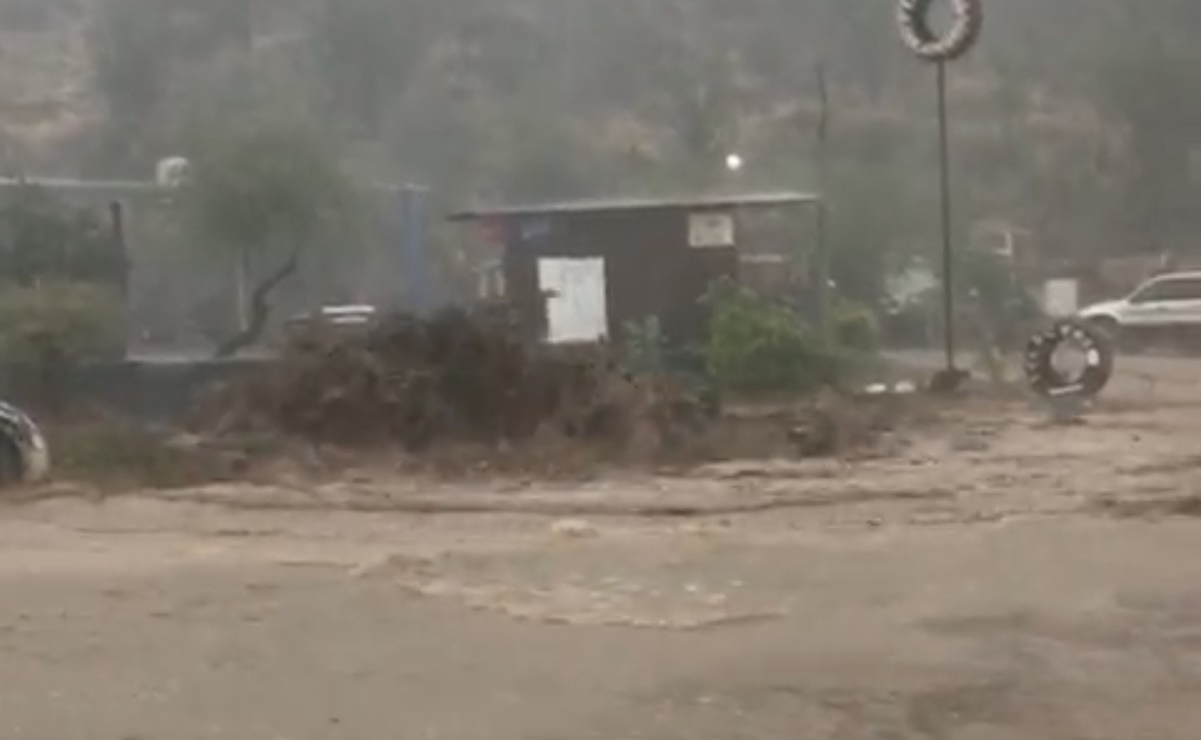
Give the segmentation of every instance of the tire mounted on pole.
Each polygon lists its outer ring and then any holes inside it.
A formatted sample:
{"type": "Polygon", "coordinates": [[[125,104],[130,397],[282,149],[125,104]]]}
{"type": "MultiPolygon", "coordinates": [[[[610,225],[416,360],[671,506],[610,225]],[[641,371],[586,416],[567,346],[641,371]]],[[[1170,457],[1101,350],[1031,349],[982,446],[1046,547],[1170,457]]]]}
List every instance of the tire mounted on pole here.
{"type": "Polygon", "coordinates": [[[947,62],[956,60],[971,50],[979,38],[983,24],[982,0],[948,0],[955,18],[951,26],[944,34],[938,35],[930,26],[930,12],[936,0],[899,0],[898,11],[898,21],[903,41],[918,58],[931,62],[947,62]]]}

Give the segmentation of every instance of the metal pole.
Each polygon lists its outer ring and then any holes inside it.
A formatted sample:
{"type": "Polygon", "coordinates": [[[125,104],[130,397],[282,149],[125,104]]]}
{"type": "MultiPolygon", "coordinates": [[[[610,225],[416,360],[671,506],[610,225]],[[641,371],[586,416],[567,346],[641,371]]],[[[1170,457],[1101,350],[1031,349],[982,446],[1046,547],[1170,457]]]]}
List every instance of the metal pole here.
{"type": "Polygon", "coordinates": [[[832,340],[829,280],[830,282],[830,260],[828,240],[828,216],[826,198],[826,189],[828,181],[828,159],[827,148],[829,124],[829,98],[824,65],[819,62],[816,67],[816,76],[820,105],[816,147],[818,190],[816,234],[817,241],[816,258],[817,264],[811,274],[815,273],[816,281],[816,293],[817,323],[822,340],[828,343],[832,340]]]}
{"type": "Polygon", "coordinates": [[[124,208],[121,202],[113,201],[109,205],[111,236],[114,243],[114,250],[119,256],[120,262],[118,278],[123,299],[128,297],[131,267],[129,258],[125,227],[124,208]]]}
{"type": "Polygon", "coordinates": [[[243,246],[239,248],[235,268],[235,279],[237,294],[238,325],[239,331],[244,332],[249,329],[251,308],[250,303],[250,273],[251,269],[249,249],[243,246]]]}
{"type": "Polygon", "coordinates": [[[946,93],[946,72],[945,63],[941,61],[937,63],[937,79],[941,206],[941,217],[943,248],[943,301],[946,368],[949,373],[956,372],[955,351],[954,306],[954,288],[950,178],[948,135],[948,123],[946,93]]]}
{"type": "Polygon", "coordinates": [[[118,278],[120,293],[121,344],[118,351],[123,359],[128,355],[131,338],[131,328],[129,299],[131,275],[131,265],[126,235],[124,207],[120,201],[112,201],[109,205],[111,235],[114,250],[120,261],[118,278]]]}

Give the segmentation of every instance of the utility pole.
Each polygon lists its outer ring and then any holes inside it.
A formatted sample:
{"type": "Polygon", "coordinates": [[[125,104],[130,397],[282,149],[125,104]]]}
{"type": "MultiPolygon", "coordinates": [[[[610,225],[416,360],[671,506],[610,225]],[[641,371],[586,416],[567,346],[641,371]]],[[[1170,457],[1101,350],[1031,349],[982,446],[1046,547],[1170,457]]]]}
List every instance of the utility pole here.
{"type": "Polygon", "coordinates": [[[954,277],[952,233],[951,201],[946,84],[946,62],[939,60],[936,65],[938,111],[940,178],[941,221],[943,256],[943,306],[946,373],[950,377],[957,375],[956,358],[956,342],[954,320],[954,277]]]}
{"type": "Polygon", "coordinates": [[[816,149],[815,154],[817,178],[818,201],[816,205],[816,244],[814,269],[811,271],[816,282],[817,325],[822,339],[829,342],[831,331],[829,290],[830,278],[830,259],[828,243],[828,216],[826,196],[828,171],[829,98],[824,63],[819,60],[815,68],[816,80],[819,102],[819,114],[816,132],[816,149]]]}

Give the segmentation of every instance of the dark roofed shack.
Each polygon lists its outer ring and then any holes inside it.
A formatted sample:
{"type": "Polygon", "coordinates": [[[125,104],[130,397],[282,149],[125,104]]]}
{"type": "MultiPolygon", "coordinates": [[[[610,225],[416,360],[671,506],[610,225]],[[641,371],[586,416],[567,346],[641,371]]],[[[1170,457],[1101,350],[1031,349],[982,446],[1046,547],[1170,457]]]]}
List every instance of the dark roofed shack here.
{"type": "Polygon", "coordinates": [[[492,241],[501,245],[505,295],[530,337],[556,344],[580,344],[612,340],[621,342],[624,327],[656,317],[665,340],[678,347],[704,341],[709,313],[702,300],[714,282],[722,278],[739,279],[739,215],[750,209],[794,207],[817,203],[817,196],[794,192],[781,192],[680,199],[627,199],[578,201],[464,210],[450,215],[450,221],[480,223],[492,241]]]}

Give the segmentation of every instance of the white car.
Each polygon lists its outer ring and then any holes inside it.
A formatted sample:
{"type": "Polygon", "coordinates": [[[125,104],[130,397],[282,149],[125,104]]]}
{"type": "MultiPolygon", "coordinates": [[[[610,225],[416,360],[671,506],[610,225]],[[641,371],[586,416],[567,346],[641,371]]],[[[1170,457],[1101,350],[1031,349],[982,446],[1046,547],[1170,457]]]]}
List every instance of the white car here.
{"type": "Polygon", "coordinates": [[[375,307],[368,305],[327,305],[314,312],[292,317],[285,322],[285,331],[294,335],[318,325],[323,325],[339,331],[356,330],[370,326],[377,314],[375,307]]]}
{"type": "Polygon", "coordinates": [[[1124,343],[1142,346],[1155,341],[1187,341],[1201,339],[1201,272],[1181,272],[1162,274],[1146,282],[1125,298],[1091,305],[1078,312],[1078,317],[1111,336],[1120,337],[1124,343]]]}

